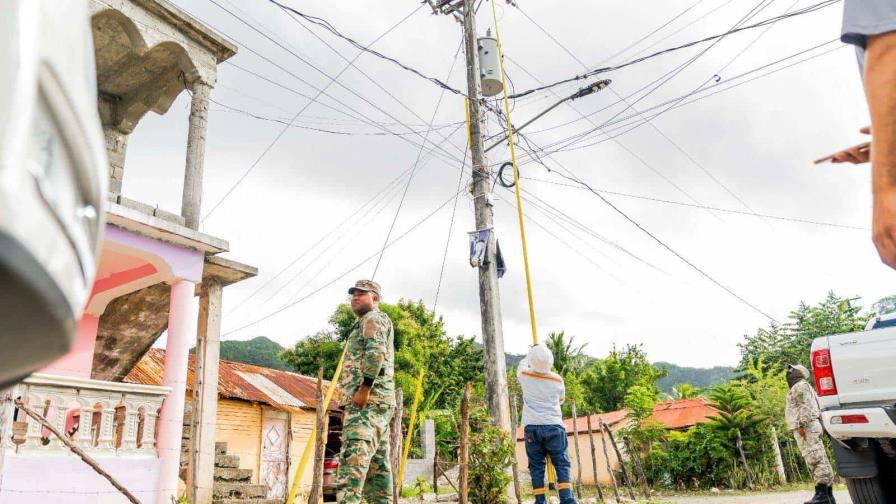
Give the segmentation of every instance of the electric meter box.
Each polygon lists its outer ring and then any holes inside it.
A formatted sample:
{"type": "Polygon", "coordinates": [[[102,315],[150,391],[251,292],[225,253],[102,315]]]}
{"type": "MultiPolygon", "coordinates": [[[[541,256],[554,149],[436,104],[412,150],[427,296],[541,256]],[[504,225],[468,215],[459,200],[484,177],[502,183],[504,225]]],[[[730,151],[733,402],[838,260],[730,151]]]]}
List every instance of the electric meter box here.
{"type": "Polygon", "coordinates": [[[502,92],[503,88],[501,81],[497,41],[494,37],[486,36],[478,39],[478,51],[480,72],[481,88],[482,95],[488,97],[494,96],[502,92]]]}

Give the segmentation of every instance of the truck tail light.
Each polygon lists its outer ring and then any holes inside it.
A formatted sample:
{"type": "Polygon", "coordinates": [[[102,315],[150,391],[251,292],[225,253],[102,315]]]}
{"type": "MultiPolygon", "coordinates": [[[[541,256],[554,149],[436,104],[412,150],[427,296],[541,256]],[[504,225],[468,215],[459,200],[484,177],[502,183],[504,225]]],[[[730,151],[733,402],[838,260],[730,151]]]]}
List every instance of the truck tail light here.
{"type": "Polygon", "coordinates": [[[811,352],[811,361],[813,374],[816,387],[816,391],[819,396],[827,396],[838,394],[834,376],[833,369],[831,363],[830,353],[829,349],[821,349],[811,352]]]}
{"type": "Polygon", "coordinates": [[[830,424],[865,424],[869,423],[868,418],[864,415],[840,415],[831,417],[830,424]]]}

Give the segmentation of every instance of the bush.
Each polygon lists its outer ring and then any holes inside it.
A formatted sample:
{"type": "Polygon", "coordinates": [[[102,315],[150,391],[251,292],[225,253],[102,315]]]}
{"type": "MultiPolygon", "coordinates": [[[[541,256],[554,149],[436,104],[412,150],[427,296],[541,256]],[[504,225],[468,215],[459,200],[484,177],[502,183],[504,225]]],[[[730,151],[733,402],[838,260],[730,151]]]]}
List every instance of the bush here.
{"type": "Polygon", "coordinates": [[[514,454],[514,444],[506,432],[491,425],[488,415],[484,408],[478,408],[471,412],[471,430],[469,454],[469,501],[474,504],[502,504],[506,502],[506,488],[512,482],[512,477],[507,470],[511,465],[514,454]]]}

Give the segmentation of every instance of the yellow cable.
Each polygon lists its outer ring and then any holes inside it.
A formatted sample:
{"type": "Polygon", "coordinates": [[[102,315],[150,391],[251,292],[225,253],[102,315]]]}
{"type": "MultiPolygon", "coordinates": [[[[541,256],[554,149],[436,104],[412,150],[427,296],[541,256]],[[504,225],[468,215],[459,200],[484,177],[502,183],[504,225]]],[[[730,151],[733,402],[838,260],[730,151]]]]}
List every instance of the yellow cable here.
{"type": "Polygon", "coordinates": [[[503,102],[506,119],[506,125],[512,164],[516,203],[519,223],[523,256],[532,338],[533,344],[538,344],[534,306],[525,233],[523,214],[521,205],[520,188],[513,136],[513,131],[509,108],[509,103],[503,65],[503,55],[496,14],[495,1],[491,0],[492,6],[493,20],[497,45],[498,57],[503,93],[503,102]]]}
{"type": "Polygon", "coordinates": [[[397,477],[398,487],[402,488],[404,468],[409,454],[411,438],[414,431],[414,426],[416,421],[417,411],[422,395],[422,384],[425,370],[421,368],[417,379],[416,386],[407,433],[405,437],[402,456],[397,477]]]}
{"type": "MultiPolygon", "coordinates": [[[[299,464],[296,470],[286,503],[287,504],[293,504],[298,490],[300,478],[304,471],[313,450],[316,434],[317,427],[316,422],[311,431],[302,454],[299,464]]],[[[336,388],[342,370],[347,347],[347,344],[343,349],[338,364],[325,395],[322,407],[326,411],[336,388]]]]}

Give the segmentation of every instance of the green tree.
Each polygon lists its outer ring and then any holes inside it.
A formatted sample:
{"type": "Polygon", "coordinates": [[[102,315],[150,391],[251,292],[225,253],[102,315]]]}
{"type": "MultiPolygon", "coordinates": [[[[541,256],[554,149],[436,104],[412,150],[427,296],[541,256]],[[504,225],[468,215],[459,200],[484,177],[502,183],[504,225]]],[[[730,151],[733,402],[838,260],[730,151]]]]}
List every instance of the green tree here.
{"type": "Polygon", "coordinates": [[[594,360],[591,365],[582,375],[582,385],[590,410],[594,412],[618,410],[623,407],[626,395],[633,386],[643,386],[652,392],[654,399],[658,398],[659,390],[656,385],[657,380],[665,376],[665,369],[658,369],[649,362],[645,353],[640,345],[629,345],[620,351],[614,347],[607,358],[594,360]]]}
{"type": "Polygon", "coordinates": [[[491,420],[485,408],[475,408],[471,413],[470,431],[469,466],[469,501],[478,504],[501,504],[507,501],[505,490],[513,479],[507,470],[511,465],[514,454],[514,444],[507,432],[492,425],[491,420]]]}
{"type": "Polygon", "coordinates": [[[872,309],[877,316],[881,316],[896,312],[896,295],[891,295],[883,298],[872,304],[872,309]]]}
{"type": "Polygon", "coordinates": [[[576,337],[572,336],[567,340],[563,331],[549,333],[544,345],[552,352],[554,359],[554,368],[559,375],[564,376],[569,373],[577,374],[580,371],[584,363],[584,355],[582,352],[586,344],[575,346],[574,341],[576,337]]]}
{"type": "Polygon", "coordinates": [[[852,304],[850,299],[840,297],[830,291],[826,298],[816,305],[810,306],[801,302],[798,308],[789,314],[788,321],[782,325],[773,323],[766,329],[760,327],[755,335],[745,335],[745,341],[739,344],[741,352],[740,370],[760,361],[776,370],[785,369],[788,364],[800,363],[809,368],[809,351],[812,340],[818,337],[841,333],[846,333],[862,330],[870,316],[861,314],[862,306],[852,304]]]}
{"type": "Polygon", "coordinates": [[[642,385],[634,385],[627,392],[624,401],[624,406],[630,410],[629,418],[639,423],[647,419],[652,415],[654,407],[656,403],[656,392],[653,388],[642,385]]]}
{"type": "MultiPolygon", "coordinates": [[[[380,308],[392,320],[395,336],[395,378],[397,386],[403,388],[405,404],[409,408],[414,394],[417,376],[420,369],[425,369],[422,412],[457,408],[464,385],[468,381],[476,384],[483,381],[483,363],[482,350],[471,337],[451,337],[446,334],[442,317],[436,317],[421,301],[399,300],[396,304],[380,303],[380,308]]],[[[294,347],[283,352],[280,357],[298,372],[305,374],[316,374],[317,366],[323,366],[327,377],[332,376],[340,354],[342,345],[350,333],[357,319],[347,302],[336,307],[329,321],[332,329],[317,333],[298,342],[294,347]]]]}
{"type": "Polygon", "coordinates": [[[335,372],[342,350],[342,344],[338,341],[336,332],[330,331],[320,331],[296,343],[292,348],[281,351],[279,355],[280,360],[285,363],[295,372],[307,376],[316,376],[319,368],[323,368],[325,378],[331,378],[335,372]]]}

